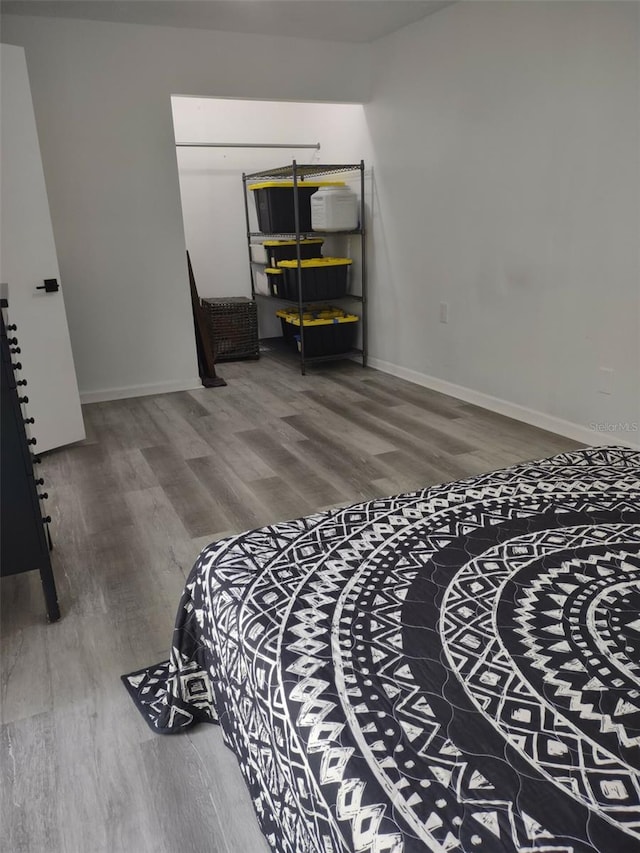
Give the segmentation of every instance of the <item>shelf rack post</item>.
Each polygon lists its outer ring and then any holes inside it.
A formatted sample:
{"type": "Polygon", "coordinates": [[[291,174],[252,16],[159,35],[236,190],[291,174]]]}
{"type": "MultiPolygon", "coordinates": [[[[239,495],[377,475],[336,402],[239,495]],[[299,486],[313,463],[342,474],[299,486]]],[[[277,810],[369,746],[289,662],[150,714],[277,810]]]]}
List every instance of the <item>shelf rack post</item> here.
{"type": "Polygon", "coordinates": [[[247,193],[247,175],[243,172],[242,176],[243,182],[243,193],[245,217],[247,241],[247,245],[249,264],[251,291],[251,298],[255,301],[255,282],[251,254],[251,239],[250,220],[247,193]]]}
{"type": "Polygon", "coordinates": [[[362,301],[361,322],[362,344],[362,366],[367,367],[367,313],[367,271],[366,236],[365,213],[365,179],[364,160],[361,160],[360,165],[360,222],[359,222],[361,234],[361,293],[362,301]]]}
{"type": "Polygon", "coordinates": [[[300,322],[299,328],[300,332],[300,354],[301,374],[306,375],[303,310],[302,287],[301,246],[300,241],[301,237],[300,232],[300,214],[298,192],[298,172],[296,159],[292,161],[294,209],[294,218],[296,237],[297,274],[299,318],[300,322]]]}

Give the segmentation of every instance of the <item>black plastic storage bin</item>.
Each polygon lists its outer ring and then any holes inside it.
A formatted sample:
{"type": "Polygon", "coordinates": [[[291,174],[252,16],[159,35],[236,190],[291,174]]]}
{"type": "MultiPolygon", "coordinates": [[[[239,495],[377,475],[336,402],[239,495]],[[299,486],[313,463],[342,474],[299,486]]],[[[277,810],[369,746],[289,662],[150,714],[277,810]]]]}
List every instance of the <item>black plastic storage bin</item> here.
{"type": "MultiPolygon", "coordinates": [[[[297,259],[297,248],[298,242],[295,240],[268,240],[263,243],[268,262],[271,267],[277,267],[282,260],[293,260],[297,259]]],[[[322,257],[322,247],[324,242],[324,238],[308,238],[299,241],[301,259],[309,259],[322,257]]]]}
{"type": "MultiPolygon", "coordinates": [[[[300,261],[302,298],[303,302],[340,298],[346,295],[347,289],[348,270],[353,261],[348,258],[317,258],[300,261]]],[[[278,267],[284,270],[285,280],[285,288],[289,299],[298,300],[298,264],[297,260],[281,261],[278,267]]]]}
{"type": "MultiPolygon", "coordinates": [[[[303,314],[305,357],[309,358],[343,354],[350,351],[354,347],[357,327],[359,319],[356,315],[350,315],[336,308],[314,310],[303,314]]],[[[300,321],[298,312],[279,311],[275,313],[281,320],[284,340],[300,349],[300,321]]]]}
{"type": "MultiPolygon", "coordinates": [[[[257,213],[259,230],[264,233],[296,233],[294,202],[294,181],[268,181],[249,185],[248,189],[254,193],[257,213]]],[[[299,232],[307,232],[312,231],[310,198],[313,193],[321,186],[345,186],[344,182],[322,182],[298,181],[299,227],[299,232]]]]}
{"type": "Polygon", "coordinates": [[[296,343],[294,336],[294,329],[296,328],[288,319],[291,313],[286,310],[282,309],[276,312],[276,316],[280,318],[283,338],[285,342],[295,347],[296,343]]]}

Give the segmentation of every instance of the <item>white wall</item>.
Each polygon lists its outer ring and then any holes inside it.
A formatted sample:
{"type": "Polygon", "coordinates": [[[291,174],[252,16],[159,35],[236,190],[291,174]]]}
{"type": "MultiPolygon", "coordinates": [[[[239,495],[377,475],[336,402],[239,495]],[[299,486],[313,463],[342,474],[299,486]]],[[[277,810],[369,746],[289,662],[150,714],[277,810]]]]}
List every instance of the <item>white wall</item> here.
{"type": "MultiPolygon", "coordinates": [[[[283,144],[294,143],[321,144],[321,149],[289,149],[179,148],[177,154],[186,241],[201,296],[249,296],[251,291],[247,251],[242,173],[287,164],[294,158],[300,163],[350,163],[368,159],[370,146],[362,105],[262,101],[175,97],[172,101],[175,132],[177,141],[235,142],[283,144]]],[[[280,321],[275,318],[275,310],[282,305],[271,300],[258,299],[261,338],[280,334],[280,321]]],[[[252,230],[257,231],[254,200],[249,195],[249,208],[252,230]]],[[[255,266],[256,285],[266,292],[266,279],[255,266]]]]}
{"type": "MultiPolygon", "coordinates": [[[[376,188],[379,198],[374,239],[371,350],[379,366],[570,433],[572,424],[585,428],[582,439],[595,438],[590,423],[640,422],[639,238],[640,214],[639,9],[636,3],[458,3],[375,44],[373,99],[365,108],[375,152],[376,188]],[[610,395],[601,394],[601,367],[614,369],[610,395]],[[449,304],[449,324],[439,323],[439,303],[449,304]]],[[[616,430],[618,439],[639,442],[638,435],[616,430]]]]}
{"type": "Polygon", "coordinates": [[[313,41],[86,21],[2,16],[2,41],[25,47],[79,386],[85,400],[187,387],[197,382],[197,376],[170,98],[174,94],[247,98],[362,102],[368,97],[369,79],[366,47],[313,41]]]}

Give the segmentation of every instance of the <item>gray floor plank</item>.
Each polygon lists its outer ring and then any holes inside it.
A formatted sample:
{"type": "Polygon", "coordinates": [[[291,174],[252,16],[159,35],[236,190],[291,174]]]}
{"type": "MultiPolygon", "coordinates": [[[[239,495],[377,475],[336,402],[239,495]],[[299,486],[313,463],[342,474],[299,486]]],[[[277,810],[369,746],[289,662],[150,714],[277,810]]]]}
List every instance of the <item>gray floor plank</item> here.
{"type": "Polygon", "coordinates": [[[348,469],[351,474],[356,476],[362,481],[368,481],[381,477],[383,473],[380,466],[376,464],[376,454],[367,453],[364,448],[356,443],[346,443],[342,434],[337,434],[326,424],[308,415],[302,414],[284,418],[287,422],[293,425],[298,432],[311,441],[319,448],[322,457],[320,461],[326,465],[331,464],[335,467],[342,469],[348,469]]]}
{"type": "Polygon", "coordinates": [[[309,461],[301,458],[302,454],[297,452],[295,445],[283,446],[272,433],[264,430],[257,429],[239,433],[238,437],[256,450],[269,465],[280,473],[293,491],[299,494],[312,505],[334,503],[345,498],[345,494],[333,483],[331,476],[322,476],[309,461]]]}
{"type": "Polygon", "coordinates": [[[227,519],[219,505],[214,502],[195,476],[187,460],[175,453],[172,444],[159,447],[147,448],[142,452],[158,480],[171,504],[184,525],[190,537],[201,536],[227,527],[227,519]]]}
{"type": "Polygon", "coordinates": [[[3,725],[0,729],[0,748],[2,756],[2,783],[0,787],[0,824],[2,828],[2,849],[14,853],[21,851],[54,851],[63,850],[59,823],[57,819],[56,784],[56,740],[52,713],[39,713],[15,722],[3,725]]]}
{"type": "Polygon", "coordinates": [[[222,507],[230,525],[239,531],[263,524],[265,520],[266,507],[257,497],[255,492],[243,480],[236,476],[232,468],[219,456],[211,455],[202,458],[189,460],[190,467],[203,486],[222,507]]]}

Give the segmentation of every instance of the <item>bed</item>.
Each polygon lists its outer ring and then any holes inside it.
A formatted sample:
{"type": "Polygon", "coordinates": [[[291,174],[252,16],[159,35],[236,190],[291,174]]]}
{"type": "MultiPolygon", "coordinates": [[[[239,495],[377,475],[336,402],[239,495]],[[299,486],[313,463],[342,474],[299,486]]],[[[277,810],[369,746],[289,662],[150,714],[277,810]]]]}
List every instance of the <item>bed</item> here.
{"type": "Polygon", "coordinates": [[[122,677],[129,692],[154,732],[175,734],[196,723],[220,723],[226,744],[235,751],[263,832],[277,853],[409,853],[413,851],[522,851],[624,853],[640,849],[640,452],[613,447],[590,448],[411,493],[368,502],[255,530],[213,543],[202,552],[188,578],[179,607],[169,661],[122,677]]]}

